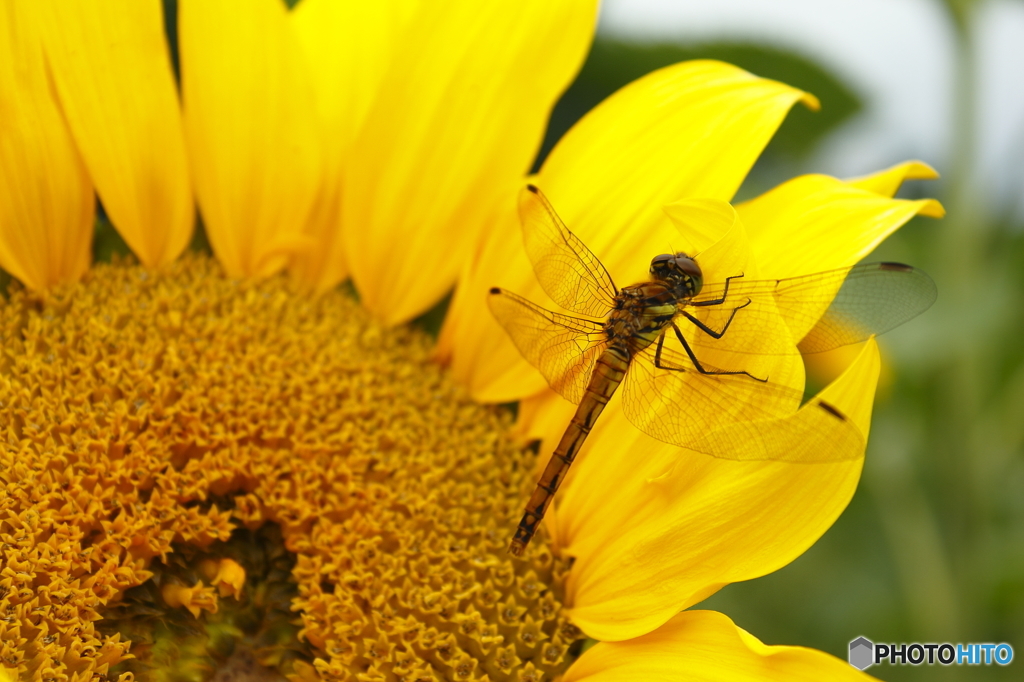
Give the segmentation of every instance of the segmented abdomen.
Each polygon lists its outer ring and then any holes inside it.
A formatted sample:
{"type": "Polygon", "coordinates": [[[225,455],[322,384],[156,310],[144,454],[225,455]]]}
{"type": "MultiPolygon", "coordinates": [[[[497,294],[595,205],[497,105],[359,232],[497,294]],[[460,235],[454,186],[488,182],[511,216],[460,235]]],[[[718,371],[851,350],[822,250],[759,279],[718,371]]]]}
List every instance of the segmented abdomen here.
{"type": "Polygon", "coordinates": [[[557,490],[600,414],[622,381],[629,367],[629,359],[625,352],[615,347],[609,347],[597,360],[582,400],[551,457],[529,501],[509,547],[509,552],[517,557],[521,554],[534,534],[557,490]]]}

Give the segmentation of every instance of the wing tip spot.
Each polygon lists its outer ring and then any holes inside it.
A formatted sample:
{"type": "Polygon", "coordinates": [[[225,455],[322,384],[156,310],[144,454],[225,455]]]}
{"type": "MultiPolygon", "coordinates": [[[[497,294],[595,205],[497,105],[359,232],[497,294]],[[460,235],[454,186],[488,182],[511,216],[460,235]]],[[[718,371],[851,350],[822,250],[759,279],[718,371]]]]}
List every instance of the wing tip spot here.
{"type": "Polygon", "coordinates": [[[526,184],[526,189],[532,193],[536,194],[540,193],[538,187],[532,184],[526,184]]]}
{"type": "Polygon", "coordinates": [[[890,271],[908,272],[913,270],[913,267],[902,263],[894,262],[881,262],[879,265],[880,269],[890,271]]]}
{"type": "Polygon", "coordinates": [[[502,290],[498,287],[491,287],[489,291],[490,294],[494,295],[498,295],[502,293],[502,290]]]}
{"type": "Polygon", "coordinates": [[[845,422],[847,418],[838,408],[824,401],[819,401],[818,406],[839,420],[845,422]]]}

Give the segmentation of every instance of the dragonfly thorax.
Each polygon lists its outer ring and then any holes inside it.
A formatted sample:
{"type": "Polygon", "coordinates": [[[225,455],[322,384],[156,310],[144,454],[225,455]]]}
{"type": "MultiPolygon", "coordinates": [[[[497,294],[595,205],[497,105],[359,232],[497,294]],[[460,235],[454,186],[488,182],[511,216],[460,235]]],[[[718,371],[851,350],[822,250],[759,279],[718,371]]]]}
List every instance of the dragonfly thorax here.
{"type": "Polygon", "coordinates": [[[674,254],[661,254],[652,259],[650,269],[650,274],[655,281],[664,282],[672,288],[680,298],[689,298],[698,294],[703,286],[703,277],[701,269],[693,259],[682,252],[674,254]]]}

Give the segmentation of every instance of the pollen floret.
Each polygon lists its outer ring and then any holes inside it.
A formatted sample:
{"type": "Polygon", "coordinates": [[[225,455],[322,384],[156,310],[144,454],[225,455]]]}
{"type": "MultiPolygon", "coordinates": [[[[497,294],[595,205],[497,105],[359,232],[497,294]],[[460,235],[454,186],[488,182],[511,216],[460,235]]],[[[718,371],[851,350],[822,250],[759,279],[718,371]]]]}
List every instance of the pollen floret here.
{"type": "Polygon", "coordinates": [[[297,595],[291,606],[315,657],[284,669],[294,679],[428,680],[549,679],[564,669],[578,632],[564,617],[561,602],[566,564],[539,541],[523,559],[511,559],[504,551],[533,471],[532,457],[504,438],[508,415],[473,404],[429,359],[430,339],[411,329],[386,330],[371,320],[349,296],[336,292],[315,298],[295,293],[283,277],[259,282],[231,281],[208,258],[191,255],[160,274],[124,263],[94,267],[82,283],[37,295],[16,289],[0,310],[0,668],[17,670],[23,680],[81,680],[121,676],[118,664],[134,654],[127,639],[103,627],[103,619],[130,588],[143,584],[183,547],[196,550],[195,583],[166,583],[152,593],[156,609],[187,609],[199,619],[218,612],[218,602],[257,588],[236,561],[215,552],[236,528],[278,524],[287,550],[294,553],[297,595]]]}

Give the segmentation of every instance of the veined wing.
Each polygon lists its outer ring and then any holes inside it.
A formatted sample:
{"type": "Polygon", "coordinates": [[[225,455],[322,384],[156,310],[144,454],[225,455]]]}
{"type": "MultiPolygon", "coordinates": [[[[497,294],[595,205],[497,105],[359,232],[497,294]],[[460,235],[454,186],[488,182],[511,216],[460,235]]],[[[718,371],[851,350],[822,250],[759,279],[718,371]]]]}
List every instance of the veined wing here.
{"type": "Polygon", "coordinates": [[[870,263],[800,277],[776,280],[747,281],[736,277],[729,282],[706,287],[683,310],[715,331],[721,331],[728,322],[728,328],[720,339],[697,330],[685,320],[679,320],[680,328],[691,327],[686,334],[693,346],[742,353],[772,355],[821,352],[866,340],[869,336],[883,333],[911,319],[931,306],[937,295],[935,284],[927,274],[910,266],[896,263],[870,263]],[[789,338],[764,333],[780,315],[792,333],[789,338]],[[712,304],[723,298],[722,304],[712,304]]]}
{"type": "Polygon", "coordinates": [[[494,316],[507,332],[524,358],[540,371],[553,389],[568,400],[578,404],[581,400],[597,359],[607,344],[603,328],[600,323],[547,310],[511,292],[496,287],[489,290],[488,303],[494,316]]]}
{"type": "MultiPolygon", "coordinates": [[[[854,458],[863,452],[864,436],[857,427],[834,407],[816,398],[799,408],[802,395],[791,388],[757,380],[745,375],[701,374],[685,354],[663,347],[660,353],[652,345],[635,357],[623,383],[623,409],[628,419],[641,430],[659,440],[724,459],[805,462],[828,462],[854,458]]],[[[720,371],[701,362],[706,371],[720,371]]]]}
{"type": "MultiPolygon", "coordinates": [[[[759,380],[743,374],[701,374],[686,354],[663,345],[659,352],[656,342],[634,357],[622,387],[624,413],[633,424],[653,437],[666,442],[684,446],[696,441],[706,433],[734,421],[778,418],[795,412],[803,396],[796,390],[759,380]]],[[[709,372],[723,372],[720,368],[701,362],[702,367],[709,372]]],[[[669,329],[666,335],[674,333],[669,329]]]]}
{"type": "Polygon", "coordinates": [[[562,307],[578,314],[604,319],[611,310],[618,291],[606,269],[585,244],[565,226],[541,191],[533,185],[528,185],[520,192],[519,209],[525,248],[539,282],[547,294],[562,307]]]}

